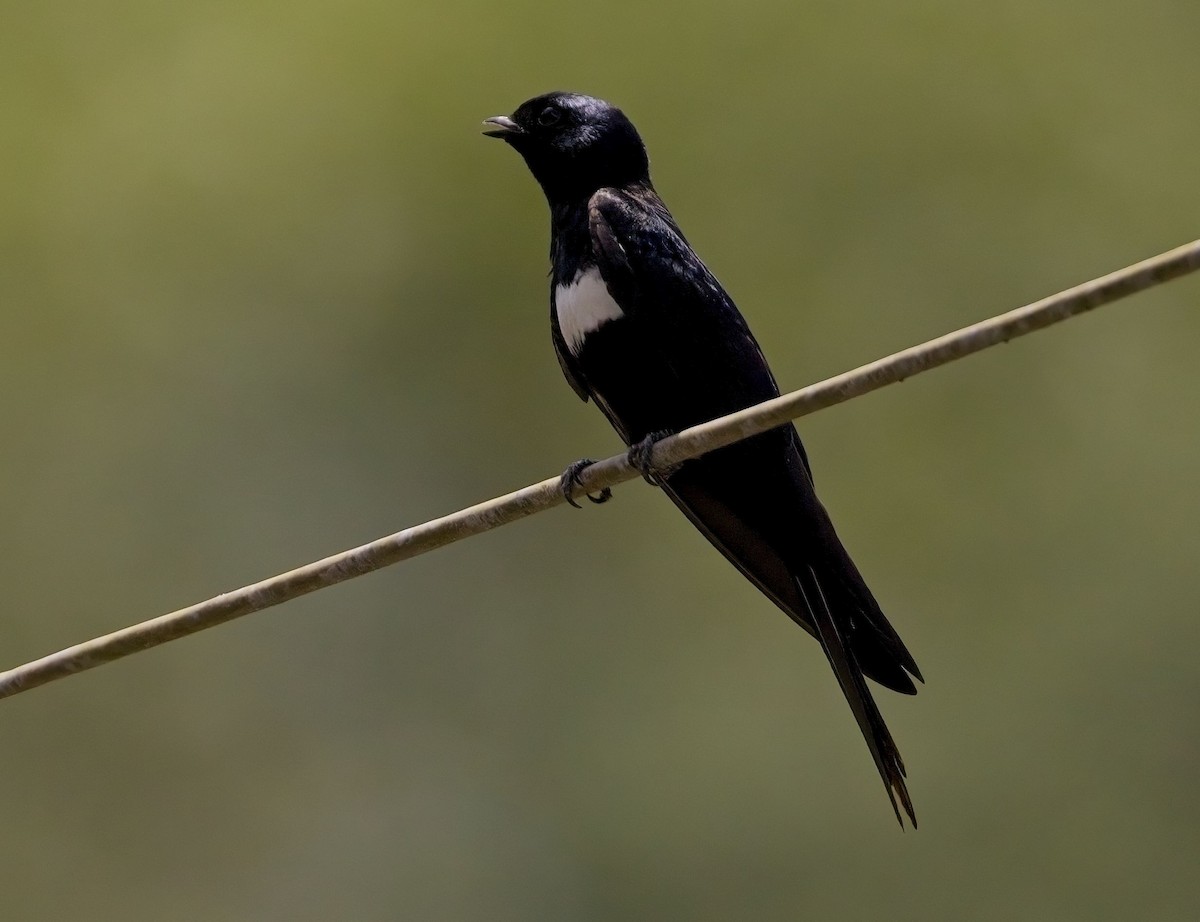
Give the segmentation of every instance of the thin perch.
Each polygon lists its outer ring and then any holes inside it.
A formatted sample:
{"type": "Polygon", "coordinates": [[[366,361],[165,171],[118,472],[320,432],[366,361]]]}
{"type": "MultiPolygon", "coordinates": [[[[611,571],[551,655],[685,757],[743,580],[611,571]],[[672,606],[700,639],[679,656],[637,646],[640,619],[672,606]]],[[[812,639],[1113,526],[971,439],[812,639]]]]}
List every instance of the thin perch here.
{"type": "MultiPolygon", "coordinates": [[[[1,699],[356,577],[565,503],[558,476],[179,610],[85,642],[0,673],[1,699]]],[[[654,467],[667,467],[1010,340],[1200,269],[1200,244],[1198,240],[1026,306],[967,327],[794,392],[692,428],[656,444],[652,458],[654,467]]],[[[621,454],[596,463],[581,473],[578,493],[595,492],[641,476],[621,454]]]]}

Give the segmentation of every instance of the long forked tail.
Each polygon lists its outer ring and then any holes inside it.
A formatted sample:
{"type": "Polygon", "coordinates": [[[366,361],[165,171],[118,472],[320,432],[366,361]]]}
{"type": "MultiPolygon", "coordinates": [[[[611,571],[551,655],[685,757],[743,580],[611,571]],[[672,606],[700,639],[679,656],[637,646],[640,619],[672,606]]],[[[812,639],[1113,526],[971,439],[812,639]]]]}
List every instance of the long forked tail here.
{"type": "Polygon", "coordinates": [[[870,750],[898,820],[903,828],[904,822],[900,812],[901,805],[915,829],[917,825],[914,809],[905,782],[906,772],[900,754],[867,686],[862,671],[847,641],[846,633],[833,612],[812,566],[806,566],[795,577],[817,632],[819,640],[870,750]]]}

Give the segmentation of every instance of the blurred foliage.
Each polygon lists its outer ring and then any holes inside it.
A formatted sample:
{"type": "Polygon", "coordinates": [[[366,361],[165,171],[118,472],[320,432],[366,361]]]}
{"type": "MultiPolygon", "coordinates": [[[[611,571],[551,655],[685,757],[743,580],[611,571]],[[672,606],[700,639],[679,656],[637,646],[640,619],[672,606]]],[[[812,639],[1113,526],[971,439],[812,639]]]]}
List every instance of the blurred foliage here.
{"type": "MultiPolygon", "coordinates": [[[[801,385],[1196,237],[1200,9],[1194,3],[632,4],[197,1],[12,4],[0,40],[0,297],[3,303],[0,500],[9,665],[502,492],[618,447],[603,421],[562,383],[547,339],[545,204],[517,156],[476,134],[478,121],[551,87],[584,90],[622,104],[648,139],[660,192],[755,326],[785,387],[801,385]]],[[[654,490],[631,485],[604,509],[562,510],[0,705],[5,757],[0,853],[7,919],[862,919],[923,920],[1192,918],[1200,896],[1200,667],[1196,557],[1200,528],[1196,280],[1188,280],[803,422],[820,489],[853,552],[930,679],[916,699],[880,696],[908,764],[922,830],[899,834],[861,739],[816,646],[727,568],[654,490]]]]}

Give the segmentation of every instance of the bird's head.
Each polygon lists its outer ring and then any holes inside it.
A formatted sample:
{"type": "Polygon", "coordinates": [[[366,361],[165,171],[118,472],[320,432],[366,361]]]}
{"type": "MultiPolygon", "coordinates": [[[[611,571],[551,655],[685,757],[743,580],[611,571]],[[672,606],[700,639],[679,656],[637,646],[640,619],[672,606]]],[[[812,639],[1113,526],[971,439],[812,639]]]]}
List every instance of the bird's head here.
{"type": "Polygon", "coordinates": [[[502,139],[520,153],[552,204],[587,198],[599,188],[649,182],[649,166],[645,147],[635,128],[621,110],[600,99],[571,93],[553,92],[533,98],[520,105],[511,116],[499,116],[486,119],[486,135],[502,139]]]}

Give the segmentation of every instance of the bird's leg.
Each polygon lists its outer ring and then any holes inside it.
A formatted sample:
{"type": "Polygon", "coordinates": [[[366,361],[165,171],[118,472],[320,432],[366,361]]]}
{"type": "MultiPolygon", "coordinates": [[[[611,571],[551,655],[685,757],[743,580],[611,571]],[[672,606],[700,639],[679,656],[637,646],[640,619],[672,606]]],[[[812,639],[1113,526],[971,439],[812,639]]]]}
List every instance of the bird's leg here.
{"type": "Polygon", "coordinates": [[[628,450],[627,457],[629,464],[641,473],[646,482],[653,486],[659,487],[678,469],[678,465],[667,468],[656,469],[652,466],[651,459],[654,447],[658,442],[674,434],[671,430],[659,430],[651,433],[641,440],[633,444],[628,450]]]}
{"type": "MultiPolygon", "coordinates": [[[[594,462],[591,458],[582,458],[569,465],[560,477],[560,489],[568,504],[575,508],[582,508],[574,499],[575,488],[581,486],[580,473],[594,462]]],[[[596,504],[600,504],[609,500],[612,495],[611,487],[605,487],[597,494],[585,494],[588,500],[596,504]]]]}

